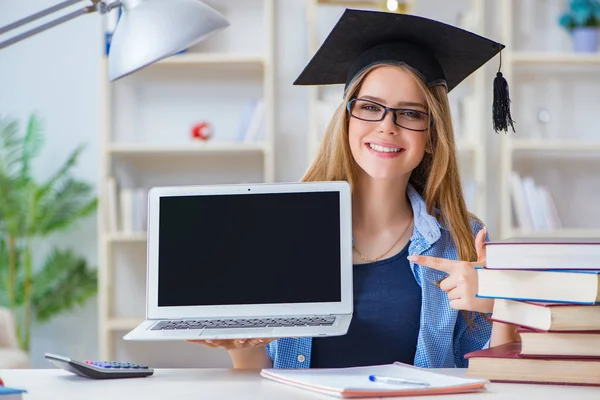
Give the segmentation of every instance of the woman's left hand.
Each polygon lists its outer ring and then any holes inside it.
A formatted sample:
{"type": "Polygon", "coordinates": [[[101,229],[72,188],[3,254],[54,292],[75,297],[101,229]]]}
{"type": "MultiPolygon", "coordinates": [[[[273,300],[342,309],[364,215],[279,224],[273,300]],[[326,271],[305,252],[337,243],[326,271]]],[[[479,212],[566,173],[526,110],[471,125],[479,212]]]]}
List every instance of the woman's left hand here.
{"type": "Polygon", "coordinates": [[[477,262],[460,261],[434,257],[414,255],[407,258],[416,264],[445,272],[450,275],[440,282],[440,289],[447,293],[450,303],[451,308],[459,310],[465,310],[486,313],[492,312],[494,301],[493,299],[479,298],[475,297],[478,291],[478,281],[477,272],[474,266],[485,266],[486,262],[485,239],[485,228],[479,231],[475,239],[475,245],[477,253],[477,262]]]}

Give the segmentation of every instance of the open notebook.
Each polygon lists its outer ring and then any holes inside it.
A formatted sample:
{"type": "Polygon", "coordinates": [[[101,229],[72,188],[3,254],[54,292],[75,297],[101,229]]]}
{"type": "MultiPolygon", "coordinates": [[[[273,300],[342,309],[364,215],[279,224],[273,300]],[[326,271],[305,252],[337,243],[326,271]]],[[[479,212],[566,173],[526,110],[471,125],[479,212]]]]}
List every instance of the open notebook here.
{"type": "Polygon", "coordinates": [[[331,369],[265,369],[261,370],[261,376],[278,382],[337,397],[347,398],[407,396],[459,393],[483,390],[489,381],[484,379],[465,378],[441,374],[428,370],[401,363],[395,363],[390,365],[385,365],[331,369]],[[370,378],[371,376],[386,378],[400,378],[415,381],[423,382],[427,385],[373,382],[370,378]]]}

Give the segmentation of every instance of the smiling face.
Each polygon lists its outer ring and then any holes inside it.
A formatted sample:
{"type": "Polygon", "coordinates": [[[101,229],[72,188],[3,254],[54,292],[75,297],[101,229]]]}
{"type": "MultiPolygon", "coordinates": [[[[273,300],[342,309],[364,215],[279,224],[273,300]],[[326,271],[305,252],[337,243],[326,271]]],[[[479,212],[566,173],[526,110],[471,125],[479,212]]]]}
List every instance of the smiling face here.
{"type": "Polygon", "coordinates": [[[349,116],[348,133],[349,144],[354,159],[365,174],[374,179],[398,180],[403,178],[407,181],[411,173],[419,164],[424,156],[428,138],[428,130],[420,131],[407,129],[427,129],[428,125],[426,102],[413,76],[404,69],[393,66],[382,66],[374,69],[366,76],[356,97],[358,99],[368,100],[376,103],[355,101],[352,106],[352,114],[362,118],[349,116]],[[389,111],[381,121],[367,121],[362,119],[377,119],[383,110],[383,106],[402,110],[396,111],[396,123],[394,123],[394,113],[389,111]]]}

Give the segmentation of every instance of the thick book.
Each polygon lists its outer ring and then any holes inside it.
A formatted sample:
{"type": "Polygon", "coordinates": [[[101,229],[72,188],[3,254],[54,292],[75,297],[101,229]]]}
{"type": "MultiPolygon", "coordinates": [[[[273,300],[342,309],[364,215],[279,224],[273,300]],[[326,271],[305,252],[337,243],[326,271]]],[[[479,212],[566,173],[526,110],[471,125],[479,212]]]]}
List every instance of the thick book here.
{"type": "Polygon", "coordinates": [[[476,267],[478,275],[478,297],[562,303],[593,304],[600,304],[600,271],[581,270],[583,271],[567,270],[560,271],[556,270],[546,271],[489,269],[476,267]]]}
{"type": "Polygon", "coordinates": [[[524,357],[553,358],[594,358],[600,360],[600,331],[572,332],[574,331],[558,332],[542,332],[524,328],[517,329],[521,339],[521,348],[520,355],[524,357]]]}
{"type": "Polygon", "coordinates": [[[600,359],[583,358],[579,359],[551,358],[526,358],[521,355],[521,342],[513,342],[466,354],[465,358],[469,360],[469,365],[467,371],[467,376],[487,379],[493,382],[531,383],[552,384],[567,384],[600,386],[600,359]]]}
{"type": "Polygon", "coordinates": [[[462,393],[484,390],[489,381],[484,379],[457,377],[443,374],[401,363],[360,367],[321,369],[263,369],[260,376],[281,383],[316,392],[342,398],[391,397],[462,393]],[[421,382],[422,385],[395,382],[391,383],[384,383],[377,381],[380,379],[371,380],[372,375],[383,380],[392,381],[401,379],[421,382]]]}
{"type": "Polygon", "coordinates": [[[510,239],[486,242],[486,268],[493,269],[556,269],[563,270],[567,269],[584,270],[600,270],[600,239],[576,238],[528,238],[524,239],[510,239]]]}
{"type": "Polygon", "coordinates": [[[541,331],[600,331],[600,305],[585,305],[562,303],[547,303],[509,300],[503,299],[496,299],[494,302],[493,312],[491,318],[493,320],[536,330],[541,331]]]}

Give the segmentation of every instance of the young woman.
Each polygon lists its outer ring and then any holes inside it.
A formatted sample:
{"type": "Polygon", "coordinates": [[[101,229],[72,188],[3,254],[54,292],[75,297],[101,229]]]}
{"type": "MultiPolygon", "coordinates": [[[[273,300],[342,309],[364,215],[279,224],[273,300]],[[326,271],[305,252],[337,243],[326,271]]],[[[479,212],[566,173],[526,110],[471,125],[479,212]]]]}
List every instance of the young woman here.
{"type": "MultiPolygon", "coordinates": [[[[348,74],[343,100],[330,122],[317,157],[304,176],[303,181],[346,180],[352,187],[354,264],[354,315],[347,335],[333,337],[262,339],[202,342],[205,346],[227,348],[236,368],[305,368],[342,367],[403,362],[422,367],[466,367],[464,355],[472,351],[518,339],[511,326],[488,322],[483,314],[492,312],[493,300],[477,298],[477,276],[474,266],[485,264],[485,229],[481,221],[467,212],[462,192],[447,93],[452,87],[451,76],[441,76],[439,60],[424,55],[421,47],[384,43],[361,51],[348,74]]],[[[385,13],[367,13],[361,24],[361,12],[354,11],[351,15],[345,14],[329,37],[349,37],[344,21],[354,18],[354,25],[383,26],[397,22],[398,16],[385,13]]],[[[405,21],[429,24],[436,22],[411,16],[401,16],[405,21]]],[[[326,41],[322,48],[335,45],[326,41]]]]}

